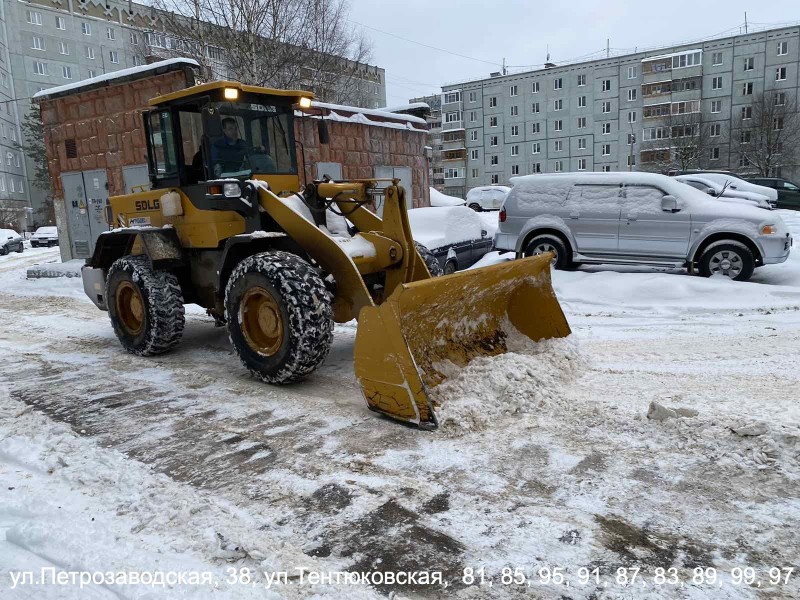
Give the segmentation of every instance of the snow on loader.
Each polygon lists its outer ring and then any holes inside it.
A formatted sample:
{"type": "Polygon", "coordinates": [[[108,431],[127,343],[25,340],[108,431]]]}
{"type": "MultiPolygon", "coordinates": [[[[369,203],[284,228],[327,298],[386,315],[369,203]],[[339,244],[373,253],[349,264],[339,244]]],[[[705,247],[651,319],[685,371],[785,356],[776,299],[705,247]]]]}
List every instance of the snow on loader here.
{"type": "MultiPolygon", "coordinates": [[[[436,259],[423,247],[414,244],[408,221],[405,192],[397,180],[315,181],[300,187],[294,132],[295,109],[313,112],[311,93],[268,89],[229,82],[211,82],[155,98],[143,116],[152,189],[110,198],[106,216],[113,229],[101,235],[82,272],[85,292],[99,308],[108,311],[115,334],[128,352],[145,356],[167,352],[179,342],[184,326],[184,303],[197,303],[228,329],[230,341],[245,367],[267,383],[282,384],[298,381],[321,365],[332,344],[334,322],[360,321],[355,342],[355,373],[370,409],[431,430],[438,424],[426,389],[443,381],[453,364],[462,366],[476,356],[505,353],[507,337],[517,332],[534,340],[567,336],[570,330],[549,282],[549,256],[545,255],[441,277],[436,259]],[[366,208],[377,199],[384,203],[382,219],[366,208]]],[[[319,120],[320,142],[327,143],[327,127],[319,120]]]]}

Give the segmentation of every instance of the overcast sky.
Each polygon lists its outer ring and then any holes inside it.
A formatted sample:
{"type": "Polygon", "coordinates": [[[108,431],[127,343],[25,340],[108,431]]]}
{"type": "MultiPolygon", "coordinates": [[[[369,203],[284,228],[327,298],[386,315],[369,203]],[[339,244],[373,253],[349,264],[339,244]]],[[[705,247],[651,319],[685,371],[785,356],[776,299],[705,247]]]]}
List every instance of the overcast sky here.
{"type": "Polygon", "coordinates": [[[413,97],[438,92],[443,83],[486,77],[492,71],[498,71],[505,57],[507,65],[536,65],[545,62],[548,44],[552,62],[561,64],[605,49],[608,37],[612,51],[640,49],[698,40],[725,32],[738,33],[746,17],[753,27],[800,22],[800,3],[796,0],[762,0],[758,2],[739,0],[668,0],[651,2],[567,0],[403,0],[351,0],[350,20],[362,24],[373,44],[373,63],[386,69],[388,105],[401,104],[413,97]],[[464,58],[418,44],[441,48],[470,58],[464,58]],[[393,36],[410,39],[420,44],[408,42],[393,36]]]}

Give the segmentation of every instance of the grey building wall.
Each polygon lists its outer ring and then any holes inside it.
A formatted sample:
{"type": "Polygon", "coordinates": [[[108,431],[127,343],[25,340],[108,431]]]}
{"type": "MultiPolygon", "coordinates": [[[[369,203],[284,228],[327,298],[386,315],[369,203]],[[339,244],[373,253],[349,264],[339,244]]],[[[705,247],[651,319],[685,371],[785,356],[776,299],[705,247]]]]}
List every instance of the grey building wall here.
{"type": "MultiPolygon", "coordinates": [[[[654,98],[644,98],[642,85],[657,81],[687,77],[703,77],[700,89],[672,93],[668,101],[700,100],[702,122],[721,122],[721,136],[708,141],[721,150],[719,159],[707,161],[706,168],[738,168],[738,156],[729,134],[737,125],[742,106],[751,103],[752,97],[742,93],[744,83],[753,82],[754,95],[763,90],[780,90],[797,100],[800,69],[800,28],[789,27],[671,47],[604,59],[503,76],[496,76],[442,87],[443,97],[460,90],[460,102],[442,104],[443,130],[464,126],[467,152],[464,160],[442,160],[445,173],[458,174],[463,168],[464,177],[446,177],[444,193],[464,193],[473,187],[492,183],[507,184],[510,177],[538,172],[622,170],[649,168],[641,162],[641,151],[670,145],[670,141],[649,142],[643,141],[643,128],[658,126],[659,118],[644,118],[644,106],[665,101],[654,98]],[[702,50],[702,64],[673,70],[671,74],[644,73],[642,61],[651,57],[694,50],[702,50]],[[775,81],[775,68],[787,67],[786,81],[775,81]],[[788,41],[788,54],[778,56],[777,43],[788,41]],[[462,119],[447,124],[448,114],[461,111],[462,119]],[[744,70],[744,58],[754,58],[753,70],[744,70]],[[712,100],[721,100],[721,111],[711,113],[712,100]],[[722,64],[714,64],[713,54],[722,52],[722,64]],[[714,89],[714,77],[722,78],[720,89],[714,89]],[[635,142],[629,145],[629,134],[635,137],[635,142]],[[585,117],[585,126],[578,121],[585,117]]],[[[783,176],[794,177],[799,173],[796,165],[786,165],[782,171],[783,176]]]]}

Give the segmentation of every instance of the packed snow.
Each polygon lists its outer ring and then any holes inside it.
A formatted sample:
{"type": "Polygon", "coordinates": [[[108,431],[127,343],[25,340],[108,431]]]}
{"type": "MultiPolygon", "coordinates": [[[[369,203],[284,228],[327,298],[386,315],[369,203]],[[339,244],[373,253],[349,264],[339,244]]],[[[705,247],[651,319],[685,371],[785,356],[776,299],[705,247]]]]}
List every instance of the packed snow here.
{"type": "Polygon", "coordinates": [[[429,188],[430,192],[430,206],[435,207],[460,206],[465,204],[465,200],[457,197],[446,195],[433,188],[429,188]]]}

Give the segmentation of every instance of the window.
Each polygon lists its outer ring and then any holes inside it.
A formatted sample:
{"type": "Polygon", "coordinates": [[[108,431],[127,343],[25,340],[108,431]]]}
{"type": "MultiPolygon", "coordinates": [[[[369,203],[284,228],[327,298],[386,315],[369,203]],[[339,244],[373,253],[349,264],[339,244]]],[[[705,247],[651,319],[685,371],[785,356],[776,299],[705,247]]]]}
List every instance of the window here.
{"type": "Polygon", "coordinates": [[[601,90],[604,92],[611,91],[611,80],[603,80],[602,83],[601,90]]]}
{"type": "Polygon", "coordinates": [[[32,49],[41,50],[45,50],[45,46],[44,41],[41,37],[37,36],[33,36],[32,39],[32,49]]]}
{"type": "Polygon", "coordinates": [[[511,128],[511,136],[514,137],[519,135],[519,125],[513,125],[511,128]]]}
{"type": "Polygon", "coordinates": [[[579,129],[586,128],[587,124],[587,120],[586,117],[578,117],[577,120],[577,128],[579,129]]]}
{"type": "Polygon", "coordinates": [[[511,148],[511,156],[518,156],[519,154],[519,146],[517,145],[512,145],[511,148]]]}
{"type": "Polygon", "coordinates": [[[540,103],[536,102],[534,103],[532,103],[532,107],[531,112],[535,114],[540,112],[540,103]]]}
{"type": "Polygon", "coordinates": [[[450,111],[445,113],[445,123],[457,122],[461,121],[461,111],[450,111]]]}
{"type": "Polygon", "coordinates": [[[712,79],[712,90],[717,90],[722,89],[722,82],[723,80],[721,76],[717,76],[712,79]]]}
{"type": "Polygon", "coordinates": [[[710,160],[718,160],[720,157],[720,148],[718,147],[712,147],[710,150],[710,160]]]}
{"type": "Polygon", "coordinates": [[[42,24],[42,20],[41,13],[36,12],[28,10],[26,13],[28,23],[41,26],[42,24]]]}
{"type": "Polygon", "coordinates": [[[611,145],[609,144],[603,144],[601,150],[602,148],[602,152],[601,152],[603,156],[607,156],[611,154],[611,145]]]}
{"type": "Polygon", "coordinates": [[[629,66],[628,69],[628,79],[635,79],[637,76],[637,67],[635,66],[629,66]]]}
{"type": "Polygon", "coordinates": [[[444,179],[448,179],[463,178],[464,176],[464,170],[459,168],[451,167],[444,170],[444,179]]]}
{"type": "Polygon", "coordinates": [[[512,165],[511,170],[511,174],[514,175],[519,175],[519,165],[512,165]]]}
{"type": "Polygon", "coordinates": [[[108,27],[107,30],[107,39],[112,41],[116,39],[115,34],[115,29],[108,27]]]}
{"type": "Polygon", "coordinates": [[[60,54],[65,55],[69,55],[70,53],[68,44],[62,41],[60,43],[60,54]]]}
{"type": "Polygon", "coordinates": [[[15,181],[12,176],[11,178],[10,176],[10,191],[12,192],[16,192],[15,185],[15,181]]]}
{"type": "Polygon", "coordinates": [[[553,82],[553,89],[555,90],[559,90],[563,88],[563,82],[562,78],[555,78],[553,82]]]}
{"type": "Polygon", "coordinates": [[[541,123],[537,122],[531,124],[531,134],[537,134],[541,133],[541,123]]]}
{"type": "Polygon", "coordinates": [[[562,131],[563,129],[563,121],[561,120],[555,120],[554,123],[554,131],[562,131]]]}
{"type": "Polygon", "coordinates": [[[743,144],[747,144],[751,143],[751,131],[749,130],[744,130],[740,131],[740,143],[743,144]]]}
{"type": "Polygon", "coordinates": [[[113,50],[109,52],[109,54],[110,62],[115,64],[119,63],[118,51],[113,51],[113,50]]]}
{"type": "Polygon", "coordinates": [[[784,41],[780,42],[778,42],[777,47],[777,55],[780,56],[788,54],[788,42],[784,41]]]}
{"type": "Polygon", "coordinates": [[[91,24],[87,22],[82,22],[81,24],[81,28],[83,35],[91,36],[91,24]]]}
{"type": "Polygon", "coordinates": [[[5,178],[4,176],[0,175],[0,191],[4,192],[6,191],[6,187],[5,178]]]}
{"type": "Polygon", "coordinates": [[[627,136],[627,145],[634,145],[636,142],[636,135],[632,133],[628,133],[627,136]]]}
{"type": "Polygon", "coordinates": [[[34,73],[38,75],[48,75],[47,63],[39,61],[34,61],[34,73]]]}
{"type": "Polygon", "coordinates": [[[628,123],[635,123],[637,120],[637,115],[636,111],[632,111],[628,113],[628,123]]]}
{"type": "Polygon", "coordinates": [[[477,141],[478,139],[478,130],[476,129],[470,131],[470,141],[477,141]]]}
{"type": "Polygon", "coordinates": [[[62,66],[62,74],[64,79],[72,79],[72,74],[71,67],[69,66],[62,66]]]}
{"type": "Polygon", "coordinates": [[[742,95],[752,95],[753,93],[753,82],[748,82],[743,84],[743,88],[742,95]]]}
{"type": "Polygon", "coordinates": [[[563,161],[554,161],[554,172],[558,173],[563,171],[563,161]]]}
{"type": "Polygon", "coordinates": [[[583,150],[586,149],[586,138],[578,138],[577,145],[579,150],[583,150]]]}
{"type": "Polygon", "coordinates": [[[130,32],[130,41],[131,45],[138,45],[139,41],[138,40],[138,34],[134,32],[130,32]]]}
{"type": "Polygon", "coordinates": [[[783,81],[787,79],[787,71],[786,67],[780,67],[776,69],[775,81],[783,81]]]}
{"type": "Polygon", "coordinates": [[[489,121],[490,127],[497,127],[498,125],[498,118],[495,116],[493,116],[489,118],[489,121]]]}
{"type": "Polygon", "coordinates": [[[532,154],[539,154],[541,151],[541,143],[539,142],[534,142],[532,145],[532,154]]]}
{"type": "Polygon", "coordinates": [[[498,174],[494,174],[492,175],[491,176],[491,184],[498,184],[499,182],[499,176],[498,174]]]}
{"type": "MultiPolygon", "coordinates": [[[[10,166],[12,164],[13,158],[13,153],[9,151],[6,156],[6,162],[7,166],[10,166]]],[[[12,190],[13,192],[13,187],[12,190]]]]}
{"type": "Polygon", "coordinates": [[[559,152],[563,151],[563,141],[561,140],[555,140],[554,143],[554,150],[555,152],[559,152]]]}
{"type": "Polygon", "coordinates": [[[0,73],[0,85],[5,88],[9,88],[8,75],[5,73],[0,73]]]}
{"type": "Polygon", "coordinates": [[[510,107],[510,112],[511,116],[518,116],[518,106],[515,105],[510,107]]]}
{"type": "Polygon", "coordinates": [[[775,94],[774,99],[774,105],[777,106],[782,106],[786,105],[786,95],[784,92],[780,92],[775,94]]]}
{"type": "Polygon", "coordinates": [[[94,48],[89,46],[85,46],[86,54],[86,58],[91,59],[95,59],[95,55],[94,48]]]}
{"type": "Polygon", "coordinates": [[[672,69],[689,67],[701,64],[701,60],[702,52],[693,52],[672,57],[672,69]]]}
{"type": "Polygon", "coordinates": [[[628,90],[628,101],[635,101],[637,98],[637,90],[636,88],[632,88],[628,90]]]}
{"type": "Polygon", "coordinates": [[[472,122],[476,122],[477,120],[477,112],[475,111],[470,111],[469,116],[469,121],[472,122]]]}
{"type": "Polygon", "coordinates": [[[580,86],[585,86],[586,84],[586,76],[585,74],[581,74],[577,76],[577,84],[580,88],[580,86]]]}
{"type": "Polygon", "coordinates": [[[489,107],[496,107],[497,105],[497,98],[494,96],[493,96],[489,98],[489,107]]]}
{"type": "Polygon", "coordinates": [[[97,76],[97,74],[96,70],[92,69],[89,69],[88,72],[88,78],[93,78],[97,76]]]}
{"type": "Polygon", "coordinates": [[[580,171],[586,170],[587,162],[588,161],[585,158],[579,159],[577,165],[577,169],[580,171]]]}
{"type": "Polygon", "coordinates": [[[518,86],[516,85],[511,85],[510,88],[510,97],[516,97],[518,94],[518,86]]]}
{"type": "Polygon", "coordinates": [[[17,141],[16,128],[17,127],[13,126],[9,128],[10,130],[10,136],[12,141],[17,141]]]}
{"type": "Polygon", "coordinates": [[[746,71],[750,71],[754,69],[754,57],[748,57],[743,59],[743,70],[746,71]]]}
{"type": "Polygon", "coordinates": [[[498,165],[499,163],[499,159],[498,155],[492,155],[490,158],[490,164],[493,165],[498,165]]]}
{"type": "Polygon", "coordinates": [[[55,19],[56,24],[56,28],[60,30],[64,30],[66,29],[65,24],[65,20],[64,18],[60,16],[56,16],[55,19]]]}
{"type": "Polygon", "coordinates": [[[602,124],[602,134],[610,134],[611,132],[611,122],[607,122],[602,124]]]}
{"type": "Polygon", "coordinates": [[[459,90],[454,92],[448,92],[444,94],[444,102],[445,104],[449,103],[453,103],[460,102],[461,98],[461,93],[459,90]]]}
{"type": "Polygon", "coordinates": [[[532,83],[531,93],[539,93],[540,89],[540,83],[537,81],[533,82],[532,83]]]}
{"type": "Polygon", "coordinates": [[[479,169],[475,168],[473,168],[471,172],[472,179],[473,178],[478,178],[479,176],[479,169]]]}
{"type": "Polygon", "coordinates": [[[746,106],[741,108],[741,116],[742,120],[745,120],[752,119],[752,106],[746,106]]]}
{"type": "Polygon", "coordinates": [[[555,100],[554,101],[554,109],[555,111],[559,111],[563,109],[563,99],[557,99],[555,100]]]}
{"type": "Polygon", "coordinates": [[[719,123],[715,123],[710,126],[710,137],[719,137],[721,134],[721,126],[719,123]]]}
{"type": "Polygon", "coordinates": [[[531,172],[534,173],[541,173],[541,163],[537,162],[533,163],[531,172]]]}
{"type": "Polygon", "coordinates": [[[586,96],[579,96],[577,100],[577,104],[578,108],[585,108],[587,104],[587,100],[586,96]]]}
{"type": "Polygon", "coordinates": [[[498,136],[495,135],[490,137],[490,146],[494,146],[492,147],[498,146],[498,136]]]}
{"type": "Polygon", "coordinates": [[[722,104],[721,100],[715,100],[711,102],[711,113],[720,113],[721,111],[721,104],[722,104]]]}
{"type": "Polygon", "coordinates": [[[780,116],[781,117],[775,117],[773,120],[773,127],[775,131],[779,131],[784,129],[784,117],[780,116]]]}
{"type": "Polygon", "coordinates": [[[723,53],[721,52],[714,52],[712,55],[712,65],[715,66],[719,66],[723,64],[723,53]]]}
{"type": "Polygon", "coordinates": [[[470,151],[470,160],[474,161],[479,159],[479,150],[477,149],[473,149],[471,150],[470,151]]]}
{"type": "Polygon", "coordinates": [[[635,161],[635,155],[628,155],[627,158],[627,166],[630,167],[635,166],[636,162],[635,161]]]}
{"type": "Polygon", "coordinates": [[[609,101],[604,101],[602,104],[602,112],[605,113],[610,113],[611,111],[611,102],[609,101]]]}
{"type": "MultiPolygon", "coordinates": [[[[16,153],[15,152],[14,163],[16,167],[20,167],[21,166],[20,159],[20,154],[16,153]]],[[[22,189],[21,184],[19,190],[22,191],[22,189]]]]}
{"type": "Polygon", "coordinates": [[[604,172],[611,172],[611,166],[609,165],[604,165],[601,167],[601,171],[604,172]]]}

